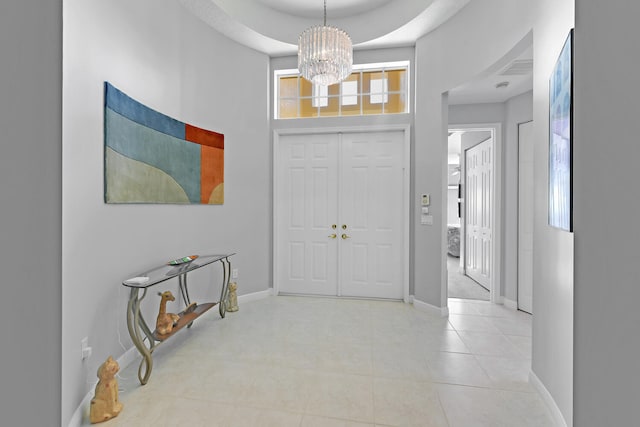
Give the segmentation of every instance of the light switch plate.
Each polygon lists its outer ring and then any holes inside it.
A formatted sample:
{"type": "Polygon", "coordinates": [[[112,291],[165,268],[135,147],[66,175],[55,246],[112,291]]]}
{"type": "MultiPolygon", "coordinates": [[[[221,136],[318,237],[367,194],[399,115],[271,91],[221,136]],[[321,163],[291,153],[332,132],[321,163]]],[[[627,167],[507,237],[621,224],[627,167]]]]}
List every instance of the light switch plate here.
{"type": "Polygon", "coordinates": [[[431,215],[423,215],[425,214],[421,215],[421,224],[424,225],[433,225],[433,216],[431,215]]]}

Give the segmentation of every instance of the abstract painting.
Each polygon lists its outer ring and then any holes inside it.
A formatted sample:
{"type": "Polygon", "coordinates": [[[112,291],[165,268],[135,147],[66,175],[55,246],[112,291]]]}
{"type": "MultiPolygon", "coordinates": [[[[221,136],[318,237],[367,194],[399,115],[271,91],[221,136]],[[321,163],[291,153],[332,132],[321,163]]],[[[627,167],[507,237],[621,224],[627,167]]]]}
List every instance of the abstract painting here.
{"type": "Polygon", "coordinates": [[[567,231],[572,231],[572,94],[572,52],[573,30],[571,30],[565,42],[550,79],[549,139],[549,174],[548,215],[549,225],[567,231]]]}
{"type": "Polygon", "coordinates": [[[224,204],[224,134],[203,129],[181,122],[154,110],[131,98],[105,81],[104,114],[104,139],[105,203],[204,204],[224,204]]]}

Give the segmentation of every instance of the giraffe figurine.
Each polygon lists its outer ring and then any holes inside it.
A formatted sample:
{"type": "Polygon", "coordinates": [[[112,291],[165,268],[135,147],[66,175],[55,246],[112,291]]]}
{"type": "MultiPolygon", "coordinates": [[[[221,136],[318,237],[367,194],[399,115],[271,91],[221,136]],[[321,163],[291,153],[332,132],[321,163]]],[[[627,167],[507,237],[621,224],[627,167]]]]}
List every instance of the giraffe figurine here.
{"type": "Polygon", "coordinates": [[[167,334],[171,332],[173,328],[180,318],[180,316],[176,314],[170,313],[166,313],[166,305],[168,301],[175,301],[175,298],[171,292],[172,291],[166,291],[158,294],[161,298],[160,304],[159,313],[157,317],[156,327],[158,334],[163,335],[167,334]]]}

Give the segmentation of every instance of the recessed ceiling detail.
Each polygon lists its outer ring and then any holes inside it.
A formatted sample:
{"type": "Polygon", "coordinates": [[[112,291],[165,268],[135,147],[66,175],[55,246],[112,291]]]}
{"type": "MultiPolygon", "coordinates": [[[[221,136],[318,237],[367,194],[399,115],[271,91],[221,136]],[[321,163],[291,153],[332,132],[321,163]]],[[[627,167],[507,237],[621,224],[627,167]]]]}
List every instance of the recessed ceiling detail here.
{"type": "MultiPolygon", "coordinates": [[[[294,55],[297,51],[298,35],[311,26],[323,24],[323,0],[179,0],[189,11],[218,31],[237,42],[272,56],[294,55]]],[[[345,30],[351,37],[355,48],[380,48],[394,46],[413,46],[416,40],[436,28],[464,7],[471,0],[327,0],[327,24],[345,30]]]]}
{"type": "MultiPolygon", "coordinates": [[[[323,13],[323,0],[256,0],[266,6],[285,14],[313,19],[321,18],[323,13]]],[[[344,18],[365,13],[371,10],[376,9],[385,4],[394,2],[391,0],[327,0],[327,5],[328,19],[344,18]]]]}

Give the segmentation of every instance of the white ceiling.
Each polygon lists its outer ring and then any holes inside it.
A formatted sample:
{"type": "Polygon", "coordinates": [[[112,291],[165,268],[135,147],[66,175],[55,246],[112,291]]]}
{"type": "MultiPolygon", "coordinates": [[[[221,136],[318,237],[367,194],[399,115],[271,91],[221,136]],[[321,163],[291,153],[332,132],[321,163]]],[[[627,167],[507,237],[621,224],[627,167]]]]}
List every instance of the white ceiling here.
{"type": "MultiPolygon", "coordinates": [[[[220,32],[244,45],[272,56],[292,55],[296,53],[298,36],[310,26],[323,23],[324,0],[178,0],[192,13],[220,32]]],[[[464,7],[471,0],[327,0],[327,24],[341,28],[349,34],[354,44],[354,49],[414,45],[416,40],[436,28],[464,7]]]]}
{"type": "MultiPolygon", "coordinates": [[[[179,0],[189,11],[221,33],[242,44],[271,56],[295,55],[297,51],[297,40],[300,33],[310,26],[322,24],[324,0],[179,0]]],[[[449,19],[472,0],[327,0],[327,24],[339,27],[351,36],[355,49],[413,46],[417,39],[433,30],[449,19]]],[[[516,60],[523,61],[532,58],[531,40],[526,46],[517,46],[493,67],[474,80],[449,91],[449,104],[458,104],[502,102],[511,97],[532,89],[532,72],[521,75],[503,75],[505,69],[509,68],[516,60]],[[510,84],[506,89],[496,89],[495,85],[503,80],[510,84]]]]}
{"type": "MultiPolygon", "coordinates": [[[[322,20],[324,5],[323,0],[256,0],[274,10],[296,16],[322,20]]],[[[328,19],[335,18],[342,18],[357,15],[359,15],[393,1],[394,0],[327,0],[327,7],[328,19]]]]}

